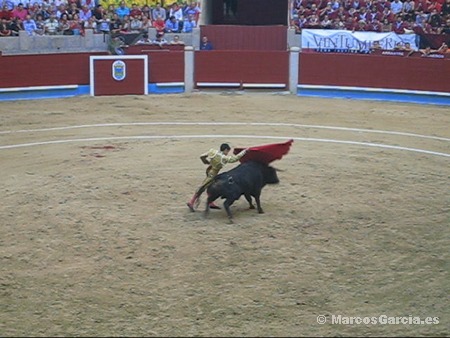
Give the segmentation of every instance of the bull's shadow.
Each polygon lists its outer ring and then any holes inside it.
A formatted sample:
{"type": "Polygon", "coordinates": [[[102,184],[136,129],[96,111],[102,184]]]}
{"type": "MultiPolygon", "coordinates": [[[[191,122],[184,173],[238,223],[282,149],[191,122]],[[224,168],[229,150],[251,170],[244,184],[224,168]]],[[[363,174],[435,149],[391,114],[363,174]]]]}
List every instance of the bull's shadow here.
{"type": "Polygon", "coordinates": [[[266,164],[253,161],[248,161],[231,170],[218,175],[207,189],[208,198],[206,202],[205,217],[209,215],[210,203],[220,198],[225,199],[223,205],[227,213],[229,219],[232,224],[233,216],[229,207],[243,195],[249,203],[250,209],[256,209],[252,202],[252,196],[255,200],[257,209],[259,213],[264,213],[261,206],[260,197],[262,189],[266,184],[275,184],[279,183],[276,169],[266,164]]]}

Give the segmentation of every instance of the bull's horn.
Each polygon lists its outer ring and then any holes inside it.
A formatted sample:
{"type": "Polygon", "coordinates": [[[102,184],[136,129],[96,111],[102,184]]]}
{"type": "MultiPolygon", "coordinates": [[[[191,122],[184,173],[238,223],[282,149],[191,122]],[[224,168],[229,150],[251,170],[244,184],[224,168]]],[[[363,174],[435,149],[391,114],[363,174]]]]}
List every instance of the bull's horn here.
{"type": "Polygon", "coordinates": [[[275,167],[272,167],[278,172],[285,172],[285,170],[279,169],[275,167]]]}

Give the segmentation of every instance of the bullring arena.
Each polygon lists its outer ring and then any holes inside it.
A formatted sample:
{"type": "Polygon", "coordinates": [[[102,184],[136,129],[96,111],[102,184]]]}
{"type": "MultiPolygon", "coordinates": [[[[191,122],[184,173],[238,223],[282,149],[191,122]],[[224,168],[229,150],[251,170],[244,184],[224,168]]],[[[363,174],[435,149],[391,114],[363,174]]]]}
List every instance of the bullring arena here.
{"type": "MultiPolygon", "coordinates": [[[[14,36],[0,37],[0,192],[0,337],[32,336],[169,337],[196,336],[449,336],[450,156],[450,53],[439,46],[450,43],[450,22],[430,33],[405,29],[379,32],[299,27],[302,1],[258,0],[203,0],[183,4],[184,14],[194,11],[199,24],[189,32],[178,31],[184,45],[136,44],[145,35],[156,38],[156,24],[133,33],[121,27],[121,33],[91,28],[38,36],[23,29],[14,36]],[[199,155],[226,142],[237,149],[292,140],[290,152],[272,164],[278,169],[279,184],[264,186],[261,197],[264,215],[251,210],[243,197],[230,207],[235,220],[231,225],[223,208],[204,215],[205,195],[197,211],[191,213],[186,204],[206,175],[199,155]],[[212,44],[206,51],[201,43],[205,35],[212,44]],[[409,44],[412,50],[394,49],[409,44]]],[[[97,11],[99,24],[107,22],[107,16],[97,11]]],[[[238,164],[228,164],[222,171],[233,169],[238,164]]],[[[165,10],[176,1],[165,0],[165,10]]],[[[166,33],[167,40],[174,38],[174,32],[166,33]]]]}
{"type": "Polygon", "coordinates": [[[81,97],[47,100],[2,102],[0,106],[0,148],[2,173],[1,234],[1,294],[0,331],[2,336],[204,336],[445,335],[449,334],[448,279],[449,169],[450,143],[448,106],[309,98],[270,92],[209,91],[184,94],[109,97],[81,97]],[[262,201],[265,215],[251,211],[243,198],[231,206],[236,222],[229,225],[224,210],[213,210],[206,220],[201,211],[192,214],[184,204],[204,177],[204,167],[198,155],[224,141],[237,147],[279,142],[294,138],[292,149],[282,160],[274,162],[279,171],[280,184],[263,188],[262,201]],[[332,325],[331,315],[370,317],[389,316],[438,317],[438,324],[428,325],[332,325]],[[326,316],[327,324],[318,324],[318,315],[326,316]]]}

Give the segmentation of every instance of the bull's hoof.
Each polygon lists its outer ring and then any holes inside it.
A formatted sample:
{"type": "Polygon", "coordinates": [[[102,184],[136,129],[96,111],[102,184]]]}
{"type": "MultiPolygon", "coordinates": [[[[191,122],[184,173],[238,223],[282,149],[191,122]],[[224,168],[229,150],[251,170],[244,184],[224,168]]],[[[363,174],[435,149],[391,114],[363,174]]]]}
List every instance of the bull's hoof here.
{"type": "Polygon", "coordinates": [[[255,206],[254,205],[250,205],[249,209],[255,209],[255,206]]]}
{"type": "Polygon", "coordinates": [[[214,203],[210,203],[209,208],[212,209],[220,210],[221,208],[215,204],[214,203]]]}
{"type": "Polygon", "coordinates": [[[195,212],[194,206],[192,204],[188,203],[187,204],[187,205],[191,212],[195,212]]]}
{"type": "Polygon", "coordinates": [[[260,214],[264,214],[264,212],[261,208],[260,210],[258,210],[259,215],[260,214]]]}
{"type": "Polygon", "coordinates": [[[234,224],[234,223],[233,219],[229,218],[229,224],[234,224]]]}

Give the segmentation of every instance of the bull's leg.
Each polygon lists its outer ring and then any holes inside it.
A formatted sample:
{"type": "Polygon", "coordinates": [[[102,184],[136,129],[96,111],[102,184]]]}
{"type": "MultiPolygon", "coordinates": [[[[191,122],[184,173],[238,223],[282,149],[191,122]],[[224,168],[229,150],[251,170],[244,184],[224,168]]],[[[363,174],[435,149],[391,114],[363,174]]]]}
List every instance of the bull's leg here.
{"type": "Polygon", "coordinates": [[[224,203],[224,207],[227,213],[230,223],[233,223],[232,218],[232,214],[230,208],[230,207],[234,202],[234,200],[228,199],[226,199],[224,203]]]}
{"type": "Polygon", "coordinates": [[[264,212],[261,206],[260,199],[260,194],[258,194],[254,196],[256,201],[258,213],[263,214],[261,213],[265,213],[264,212]]]}
{"type": "Polygon", "coordinates": [[[208,198],[206,200],[206,205],[204,213],[205,218],[209,215],[210,209],[210,204],[213,200],[211,196],[211,195],[208,194],[208,198]]]}
{"type": "Polygon", "coordinates": [[[251,209],[255,209],[255,207],[252,202],[251,197],[251,195],[249,194],[244,194],[245,197],[249,204],[249,208],[251,209]]]}

